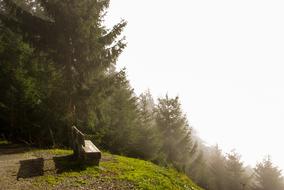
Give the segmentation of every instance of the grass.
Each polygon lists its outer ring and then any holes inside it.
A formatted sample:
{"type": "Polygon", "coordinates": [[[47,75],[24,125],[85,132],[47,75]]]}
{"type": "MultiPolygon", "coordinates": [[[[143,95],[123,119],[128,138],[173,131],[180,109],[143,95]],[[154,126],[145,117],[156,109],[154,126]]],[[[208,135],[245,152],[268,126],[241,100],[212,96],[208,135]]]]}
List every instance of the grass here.
{"type": "Polygon", "coordinates": [[[57,156],[70,155],[74,152],[72,150],[60,149],[34,149],[36,150],[31,150],[31,152],[34,156],[38,157],[51,156],[57,156]]]}
{"type": "MultiPolygon", "coordinates": [[[[153,163],[137,159],[114,155],[107,153],[103,153],[103,158],[99,166],[85,166],[67,156],[58,157],[58,160],[54,160],[59,169],[57,173],[38,177],[35,183],[41,186],[41,185],[46,184],[47,186],[54,187],[56,186],[62,188],[66,187],[66,189],[73,187],[87,187],[96,182],[98,186],[107,187],[114,184],[118,186],[117,189],[130,189],[161,190],[167,189],[180,190],[203,190],[197,186],[185,175],[177,172],[176,170],[157,166],[153,163]]],[[[53,155],[64,155],[69,154],[73,151],[67,150],[54,149],[50,150],[39,150],[35,152],[38,155],[50,154],[53,155]]]]}
{"type": "Polygon", "coordinates": [[[0,139],[0,145],[5,145],[10,144],[7,140],[0,139]]]}
{"type": "Polygon", "coordinates": [[[152,163],[137,159],[130,158],[119,156],[115,156],[115,161],[102,163],[102,167],[106,168],[107,171],[115,173],[114,177],[118,179],[131,181],[140,189],[157,189],[155,190],[172,189],[178,190],[180,189],[191,190],[195,190],[201,189],[195,185],[188,177],[180,173],[173,169],[163,168],[165,167],[160,167],[152,163]]]}

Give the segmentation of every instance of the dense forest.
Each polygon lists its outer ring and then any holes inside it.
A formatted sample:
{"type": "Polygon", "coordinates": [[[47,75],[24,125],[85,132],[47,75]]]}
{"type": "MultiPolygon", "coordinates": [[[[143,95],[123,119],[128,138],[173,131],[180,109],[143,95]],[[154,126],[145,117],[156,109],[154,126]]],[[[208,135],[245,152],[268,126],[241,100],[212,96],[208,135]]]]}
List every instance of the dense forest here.
{"type": "Polygon", "coordinates": [[[218,146],[209,147],[204,144],[189,125],[187,117],[181,108],[179,97],[170,97],[166,95],[155,100],[149,90],[139,95],[135,94],[127,78],[126,70],[117,70],[116,61],[127,44],[125,38],[122,34],[127,22],[123,20],[111,28],[107,28],[104,24],[104,17],[110,2],[106,0],[0,0],[0,85],[1,89],[0,98],[0,132],[1,138],[11,141],[39,147],[69,147],[70,126],[75,125],[87,135],[100,149],[123,155],[145,159],[166,167],[173,167],[189,176],[199,185],[205,189],[216,190],[284,190],[281,170],[273,164],[269,156],[265,158],[254,167],[245,166],[239,154],[235,151],[224,154],[218,146]]]}

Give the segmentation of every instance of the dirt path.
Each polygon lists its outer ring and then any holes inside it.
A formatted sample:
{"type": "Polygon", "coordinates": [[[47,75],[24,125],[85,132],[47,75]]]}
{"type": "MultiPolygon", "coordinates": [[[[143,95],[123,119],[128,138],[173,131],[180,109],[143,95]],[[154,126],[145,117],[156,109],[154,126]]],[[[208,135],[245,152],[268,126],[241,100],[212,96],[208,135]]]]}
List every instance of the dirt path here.
{"type": "Polygon", "coordinates": [[[17,145],[6,145],[2,146],[1,144],[0,149],[0,189],[2,190],[23,189],[23,190],[28,189],[34,189],[32,185],[30,180],[25,180],[25,181],[18,179],[17,181],[17,176],[19,171],[20,165],[20,161],[22,160],[35,159],[37,158],[31,154],[28,154],[29,148],[17,145]]]}
{"type": "MultiPolygon", "coordinates": [[[[108,176],[99,176],[95,177],[85,176],[78,176],[74,178],[67,178],[64,182],[57,185],[52,185],[36,181],[42,176],[57,176],[59,169],[56,165],[56,160],[64,159],[69,156],[57,156],[47,152],[43,151],[36,152],[30,148],[17,145],[0,145],[0,190],[34,190],[38,189],[49,190],[49,189],[56,190],[69,190],[82,189],[87,190],[91,189],[108,190],[119,190],[134,189],[134,187],[131,183],[123,181],[110,180],[108,176]],[[77,185],[73,186],[75,181],[88,181],[88,184],[77,185]]],[[[109,160],[109,158],[103,157],[102,162],[109,160]]]]}

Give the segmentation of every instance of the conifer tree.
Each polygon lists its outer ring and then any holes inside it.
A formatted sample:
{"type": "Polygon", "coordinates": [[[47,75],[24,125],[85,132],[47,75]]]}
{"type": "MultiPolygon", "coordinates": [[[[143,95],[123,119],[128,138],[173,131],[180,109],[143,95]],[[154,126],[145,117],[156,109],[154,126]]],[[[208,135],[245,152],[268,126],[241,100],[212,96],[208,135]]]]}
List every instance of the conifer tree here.
{"type": "Polygon", "coordinates": [[[139,124],[137,127],[137,133],[138,131],[137,138],[137,155],[141,155],[142,158],[155,161],[157,159],[158,151],[160,147],[160,141],[161,137],[158,131],[155,119],[155,103],[153,98],[149,90],[140,95],[138,99],[139,120],[139,124]]]}
{"type": "Polygon", "coordinates": [[[136,137],[135,133],[138,122],[137,97],[134,96],[133,90],[128,81],[124,70],[120,71],[114,83],[115,88],[113,90],[112,94],[106,99],[104,101],[105,106],[102,110],[102,114],[104,122],[105,122],[101,129],[105,131],[102,143],[104,144],[104,148],[118,154],[121,154],[135,156],[133,153],[136,147],[135,146],[136,137]]]}
{"type": "Polygon", "coordinates": [[[197,184],[205,189],[208,189],[208,185],[209,177],[208,167],[205,156],[204,155],[203,150],[200,150],[200,147],[199,150],[195,159],[191,162],[186,171],[186,174],[197,184]]]}
{"type": "Polygon", "coordinates": [[[249,180],[248,177],[245,176],[245,170],[241,161],[241,156],[233,150],[231,152],[227,154],[226,167],[227,173],[228,171],[227,182],[227,188],[233,190],[243,190],[244,187],[248,185],[249,180]]]}
{"type": "Polygon", "coordinates": [[[57,130],[59,134],[60,128],[55,127],[59,125],[61,107],[57,97],[61,92],[57,90],[60,85],[60,75],[56,72],[53,64],[42,55],[35,56],[32,48],[22,40],[22,36],[13,32],[7,28],[3,27],[0,27],[0,84],[1,88],[0,103],[0,120],[2,133],[3,132],[9,140],[19,141],[31,144],[36,144],[38,145],[55,143],[61,137],[57,138],[53,133],[57,130]]]}
{"type": "Polygon", "coordinates": [[[226,168],[226,159],[223,155],[221,149],[219,149],[218,145],[217,145],[210,150],[212,151],[208,159],[209,161],[209,166],[210,178],[209,185],[210,189],[215,190],[227,190],[227,178],[228,176],[226,168]]]}
{"type": "Polygon", "coordinates": [[[98,89],[96,81],[106,77],[107,70],[114,64],[125,46],[124,39],[118,38],[127,22],[122,21],[116,25],[110,30],[103,26],[103,17],[109,5],[109,0],[84,0],[80,1],[74,0],[49,0],[25,1],[1,0],[1,6],[0,19],[5,26],[16,32],[22,32],[24,35],[24,40],[31,44],[37,51],[45,52],[57,65],[61,72],[63,77],[62,82],[65,87],[65,99],[61,101],[65,103],[66,120],[68,125],[75,124],[82,120],[87,120],[84,118],[87,107],[84,100],[87,100],[94,91],[98,89]]]}
{"type": "Polygon", "coordinates": [[[157,112],[156,120],[158,129],[161,134],[162,138],[162,144],[160,153],[164,156],[165,163],[172,164],[180,170],[185,171],[186,166],[187,166],[189,161],[195,153],[196,149],[196,144],[192,140],[191,133],[191,129],[188,124],[185,114],[182,112],[180,103],[178,97],[170,98],[166,94],[166,97],[158,99],[158,103],[156,112],[157,112]]]}
{"type": "Polygon", "coordinates": [[[264,160],[260,163],[258,163],[254,169],[255,173],[256,183],[254,189],[255,190],[282,190],[284,189],[283,182],[283,178],[281,172],[282,171],[277,168],[279,167],[274,166],[269,156],[267,158],[263,159],[264,160]]]}

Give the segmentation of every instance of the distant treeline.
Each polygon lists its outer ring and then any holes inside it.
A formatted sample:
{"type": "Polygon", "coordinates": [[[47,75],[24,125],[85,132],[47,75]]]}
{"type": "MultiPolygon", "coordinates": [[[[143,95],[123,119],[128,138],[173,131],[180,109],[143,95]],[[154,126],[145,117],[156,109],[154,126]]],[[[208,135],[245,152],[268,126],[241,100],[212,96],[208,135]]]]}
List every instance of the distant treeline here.
{"type": "Polygon", "coordinates": [[[11,141],[20,142],[41,147],[50,147],[69,146],[70,126],[75,125],[86,134],[99,148],[119,154],[145,159],[167,167],[174,167],[190,176],[195,182],[206,189],[215,190],[240,190],[244,189],[267,190],[278,190],[283,189],[281,172],[278,168],[273,166],[269,158],[260,163],[253,169],[244,166],[237,153],[232,152],[224,156],[218,147],[207,147],[193,134],[186,117],[181,108],[179,97],[172,98],[167,95],[155,100],[149,91],[136,96],[127,79],[125,70],[117,70],[115,65],[118,57],[126,46],[125,38],[121,35],[126,25],[124,19],[110,29],[103,26],[104,16],[109,5],[109,0],[36,0],[0,0],[0,84],[1,88],[0,99],[0,133],[1,137],[11,141]]]}

